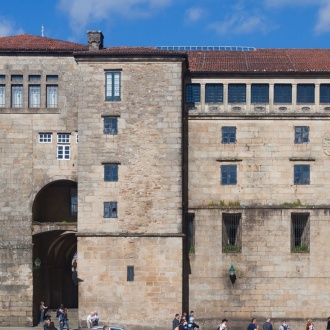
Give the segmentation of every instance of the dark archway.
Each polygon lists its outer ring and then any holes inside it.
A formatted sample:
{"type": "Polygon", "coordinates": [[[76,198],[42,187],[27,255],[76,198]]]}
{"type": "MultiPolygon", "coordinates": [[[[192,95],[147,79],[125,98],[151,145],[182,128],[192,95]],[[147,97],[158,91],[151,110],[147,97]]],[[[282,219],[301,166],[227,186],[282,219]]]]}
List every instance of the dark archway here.
{"type": "Polygon", "coordinates": [[[49,308],[53,309],[57,308],[62,303],[68,308],[78,308],[78,287],[72,278],[72,260],[77,250],[76,224],[77,214],[77,183],[66,180],[61,180],[49,184],[39,191],[36,197],[32,208],[33,228],[33,261],[39,257],[41,263],[39,267],[35,266],[33,272],[33,300],[34,314],[33,324],[37,325],[39,321],[39,306],[41,301],[44,301],[49,308]]]}
{"type": "Polygon", "coordinates": [[[32,221],[42,223],[67,222],[65,223],[73,222],[77,222],[77,182],[66,180],[59,180],[51,183],[42,188],[36,196],[33,204],[32,213],[32,221]]]}

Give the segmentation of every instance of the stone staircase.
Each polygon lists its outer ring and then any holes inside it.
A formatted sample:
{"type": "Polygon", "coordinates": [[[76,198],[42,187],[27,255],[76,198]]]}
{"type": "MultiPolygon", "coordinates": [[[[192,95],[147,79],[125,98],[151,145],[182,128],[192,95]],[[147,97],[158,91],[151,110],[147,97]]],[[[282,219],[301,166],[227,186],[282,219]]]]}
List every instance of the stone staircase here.
{"type": "MultiPolygon", "coordinates": [[[[68,309],[68,315],[70,330],[78,329],[78,309],[68,309]]],[[[54,322],[55,326],[58,330],[60,330],[60,327],[58,318],[56,318],[56,309],[51,309],[46,313],[51,316],[51,321],[54,322]]],[[[43,327],[44,323],[43,324],[39,324],[38,327],[41,328],[43,327]]],[[[66,329],[66,327],[63,328],[66,329]]]]}

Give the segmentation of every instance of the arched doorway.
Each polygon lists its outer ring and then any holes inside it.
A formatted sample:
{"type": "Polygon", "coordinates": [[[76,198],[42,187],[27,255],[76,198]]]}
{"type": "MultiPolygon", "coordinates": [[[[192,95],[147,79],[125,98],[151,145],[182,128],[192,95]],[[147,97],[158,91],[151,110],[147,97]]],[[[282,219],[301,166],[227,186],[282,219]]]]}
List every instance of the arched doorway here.
{"type": "Polygon", "coordinates": [[[39,191],[35,199],[32,207],[33,255],[33,260],[39,259],[40,263],[36,263],[33,270],[33,288],[34,324],[37,325],[39,320],[39,306],[41,301],[44,301],[49,308],[56,309],[62,303],[68,308],[78,308],[78,288],[77,283],[73,281],[72,274],[72,261],[77,251],[77,239],[75,234],[77,225],[77,183],[67,180],[60,180],[49,184],[39,191]]]}

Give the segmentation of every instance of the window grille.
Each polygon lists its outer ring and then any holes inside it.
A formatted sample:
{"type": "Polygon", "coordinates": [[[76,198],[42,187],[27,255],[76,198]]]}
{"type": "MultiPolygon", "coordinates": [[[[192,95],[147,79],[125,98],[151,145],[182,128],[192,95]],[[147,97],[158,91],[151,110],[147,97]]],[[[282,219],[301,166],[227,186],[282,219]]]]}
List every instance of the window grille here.
{"type": "Polygon", "coordinates": [[[189,84],[187,85],[186,86],[186,102],[189,103],[199,103],[200,101],[200,84],[189,84]]]}
{"type": "Polygon", "coordinates": [[[127,281],[134,281],[134,266],[127,266],[127,281]]]}
{"type": "Polygon", "coordinates": [[[106,101],[120,101],[121,99],[121,85],[120,87],[121,79],[121,73],[119,72],[107,72],[105,73],[106,81],[106,93],[105,97],[106,101]]]}
{"type": "Polygon", "coordinates": [[[23,105],[23,85],[13,85],[11,86],[12,94],[12,108],[21,108],[23,105]]]}
{"type": "Polygon", "coordinates": [[[47,108],[57,108],[58,106],[58,86],[56,85],[48,85],[46,88],[47,96],[46,94],[47,100],[47,108]]]}
{"type": "Polygon", "coordinates": [[[269,103],[269,85],[267,84],[252,84],[251,87],[251,103],[269,103]]]}
{"type": "Polygon", "coordinates": [[[5,107],[5,85],[0,85],[0,107],[5,107]]]}
{"type": "Polygon", "coordinates": [[[117,135],[118,131],[117,125],[118,119],[117,117],[104,117],[104,134],[113,135],[117,135]]]}
{"type": "Polygon", "coordinates": [[[297,103],[304,103],[302,104],[309,103],[315,103],[315,85],[313,84],[298,84],[297,87],[297,103]]]}
{"type": "Polygon", "coordinates": [[[104,167],[104,181],[109,182],[114,182],[118,181],[118,165],[116,164],[105,164],[104,167]]]}
{"type": "Polygon", "coordinates": [[[235,144],[236,142],[236,127],[224,126],[226,127],[222,127],[222,143],[225,144],[235,144]]]}
{"type": "Polygon", "coordinates": [[[295,129],[295,143],[297,144],[308,143],[309,141],[309,127],[307,126],[296,126],[295,129]]]}
{"type": "Polygon", "coordinates": [[[39,108],[40,106],[40,85],[30,85],[29,88],[29,108],[39,108]]]}
{"type": "Polygon", "coordinates": [[[290,84],[275,84],[274,87],[274,103],[285,104],[291,104],[292,102],[292,85],[290,84]]]}
{"type": "Polygon", "coordinates": [[[222,165],[221,168],[221,184],[224,185],[236,185],[237,183],[237,165],[222,165]]]}
{"type": "Polygon", "coordinates": [[[64,144],[70,143],[71,134],[70,136],[70,134],[64,134],[61,133],[57,134],[57,143],[66,143],[64,144]]]}
{"type": "Polygon", "coordinates": [[[297,185],[309,185],[310,183],[310,165],[294,165],[294,184],[297,185]]]}
{"type": "Polygon", "coordinates": [[[321,84],[320,87],[320,103],[330,103],[330,84],[321,84]]]}
{"type": "Polygon", "coordinates": [[[291,252],[300,253],[308,253],[310,244],[310,222],[309,218],[310,214],[308,213],[291,213],[291,224],[292,222],[291,231],[291,252]]]}
{"type": "Polygon", "coordinates": [[[205,102],[208,103],[223,103],[223,84],[206,84],[205,87],[205,102]]]}
{"type": "Polygon", "coordinates": [[[39,133],[39,143],[51,143],[52,141],[52,134],[50,133],[39,133]]]}
{"type": "Polygon", "coordinates": [[[57,147],[57,159],[60,160],[70,160],[70,146],[68,145],[60,145],[58,146],[57,147]]]}
{"type": "Polygon", "coordinates": [[[104,218],[117,218],[117,202],[104,202],[104,218]]]}
{"type": "Polygon", "coordinates": [[[241,213],[233,213],[229,214],[225,213],[222,216],[222,253],[240,253],[242,248],[241,241],[241,213]]]}
{"type": "Polygon", "coordinates": [[[246,103],[246,85],[244,84],[229,84],[228,87],[228,103],[246,103]]]}

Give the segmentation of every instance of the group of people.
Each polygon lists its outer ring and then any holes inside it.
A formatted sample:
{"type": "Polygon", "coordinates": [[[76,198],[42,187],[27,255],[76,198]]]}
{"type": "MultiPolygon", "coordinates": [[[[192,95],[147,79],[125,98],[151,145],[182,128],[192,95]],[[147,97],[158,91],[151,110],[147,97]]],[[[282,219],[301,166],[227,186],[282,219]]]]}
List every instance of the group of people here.
{"type": "MultiPolygon", "coordinates": [[[[48,307],[45,306],[44,302],[41,302],[40,307],[40,323],[44,323],[44,319],[46,321],[44,325],[43,326],[44,330],[58,330],[55,326],[54,322],[51,321],[51,317],[50,316],[46,314],[48,307]]],[[[65,305],[61,304],[59,308],[57,309],[56,314],[57,319],[58,318],[59,322],[60,330],[63,330],[65,326],[67,330],[70,330],[69,325],[68,313],[68,309],[63,306],[65,305]]]]}
{"type": "Polygon", "coordinates": [[[197,328],[198,330],[199,326],[194,322],[194,311],[191,311],[189,315],[185,312],[180,316],[180,314],[175,314],[175,317],[172,322],[172,330],[192,330],[197,328]]]}
{"type": "Polygon", "coordinates": [[[91,312],[87,317],[87,327],[90,328],[95,327],[93,326],[98,326],[99,322],[99,316],[97,311],[93,311],[95,312],[91,312]]]}

